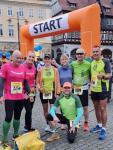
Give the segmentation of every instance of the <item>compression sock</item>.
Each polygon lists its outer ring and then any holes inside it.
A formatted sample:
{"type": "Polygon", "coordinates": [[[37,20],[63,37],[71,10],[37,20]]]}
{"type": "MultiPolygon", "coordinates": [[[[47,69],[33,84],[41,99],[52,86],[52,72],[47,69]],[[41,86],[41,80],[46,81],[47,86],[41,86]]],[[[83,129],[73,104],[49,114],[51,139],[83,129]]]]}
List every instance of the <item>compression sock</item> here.
{"type": "Polygon", "coordinates": [[[20,125],[20,120],[15,120],[14,118],[13,122],[14,134],[13,136],[15,137],[18,136],[18,133],[20,125]]]}

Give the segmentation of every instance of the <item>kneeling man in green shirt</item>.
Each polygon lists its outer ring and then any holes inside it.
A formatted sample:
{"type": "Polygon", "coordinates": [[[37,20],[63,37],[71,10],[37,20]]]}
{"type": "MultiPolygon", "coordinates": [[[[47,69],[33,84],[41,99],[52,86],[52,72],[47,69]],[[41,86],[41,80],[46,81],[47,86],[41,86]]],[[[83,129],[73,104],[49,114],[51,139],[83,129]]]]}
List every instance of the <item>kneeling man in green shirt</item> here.
{"type": "MultiPolygon", "coordinates": [[[[65,82],[63,86],[63,91],[62,93],[55,102],[53,106],[50,111],[50,112],[47,117],[48,122],[49,121],[51,128],[55,128],[56,123],[67,124],[68,128],[67,133],[67,138],[69,142],[69,143],[73,143],[75,139],[77,133],[77,129],[76,126],[79,122],[83,114],[83,108],[80,100],[78,96],[74,95],[72,92],[72,84],[69,82],[65,82]],[[56,113],[56,111],[59,106],[61,110],[61,114],[56,113]]],[[[53,133],[52,136],[47,139],[49,142],[60,138],[58,134],[57,133],[53,133]]]]}

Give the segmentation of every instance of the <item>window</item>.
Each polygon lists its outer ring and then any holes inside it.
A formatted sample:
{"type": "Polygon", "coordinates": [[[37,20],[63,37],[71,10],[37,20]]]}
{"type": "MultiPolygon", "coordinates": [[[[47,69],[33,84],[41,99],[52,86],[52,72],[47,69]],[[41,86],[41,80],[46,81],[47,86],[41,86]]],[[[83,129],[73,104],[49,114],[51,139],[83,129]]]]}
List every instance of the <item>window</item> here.
{"type": "Polygon", "coordinates": [[[0,17],[2,14],[2,9],[0,7],[0,17]]]}
{"type": "Polygon", "coordinates": [[[108,14],[110,12],[110,8],[105,8],[105,10],[108,14]]]}
{"type": "Polygon", "coordinates": [[[113,40],[113,32],[111,31],[109,31],[109,40],[113,40]]]}
{"type": "Polygon", "coordinates": [[[33,17],[33,9],[30,9],[29,12],[29,17],[33,17]]]}
{"type": "Polygon", "coordinates": [[[8,7],[8,16],[12,16],[13,14],[12,7],[8,7]]]}
{"type": "Polygon", "coordinates": [[[69,6],[72,8],[76,8],[76,4],[74,3],[69,3],[69,6]]]}
{"type": "Polygon", "coordinates": [[[1,23],[0,26],[0,36],[3,36],[3,27],[1,23]]]}
{"type": "Polygon", "coordinates": [[[53,4],[52,9],[52,14],[53,16],[60,12],[62,9],[58,2],[57,2],[53,4]]]}
{"type": "Polygon", "coordinates": [[[105,20],[107,21],[107,25],[111,25],[111,20],[112,19],[108,18],[105,20]]]}
{"type": "Polygon", "coordinates": [[[44,19],[46,16],[46,9],[40,8],[39,7],[38,15],[39,19],[44,19]]]}
{"type": "Polygon", "coordinates": [[[111,19],[111,25],[113,25],[113,19],[111,19]]]}
{"type": "Polygon", "coordinates": [[[21,18],[22,16],[23,18],[24,14],[23,8],[19,8],[19,12],[18,13],[21,18]]]}
{"type": "Polygon", "coordinates": [[[8,31],[9,37],[13,37],[14,35],[14,29],[13,25],[8,25],[8,31]]]}

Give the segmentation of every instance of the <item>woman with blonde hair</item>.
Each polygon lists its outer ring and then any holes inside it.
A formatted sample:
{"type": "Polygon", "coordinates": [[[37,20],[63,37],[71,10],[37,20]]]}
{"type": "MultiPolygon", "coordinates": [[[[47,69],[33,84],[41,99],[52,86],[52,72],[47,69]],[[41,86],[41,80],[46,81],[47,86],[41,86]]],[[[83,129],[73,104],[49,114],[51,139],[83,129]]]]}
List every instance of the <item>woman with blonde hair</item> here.
{"type": "MultiPolygon", "coordinates": [[[[60,62],[61,66],[58,68],[60,81],[61,89],[62,92],[63,85],[65,82],[69,82],[72,83],[72,69],[69,65],[69,58],[66,54],[62,54],[60,58],[60,62]]],[[[65,127],[62,123],[61,128],[61,129],[65,129],[65,127]]]]}
{"type": "Polygon", "coordinates": [[[59,72],[60,82],[61,88],[62,90],[63,85],[65,82],[69,82],[72,83],[72,70],[70,66],[69,65],[69,56],[68,58],[67,54],[62,54],[60,58],[60,63],[61,65],[58,70],[59,72]]]}

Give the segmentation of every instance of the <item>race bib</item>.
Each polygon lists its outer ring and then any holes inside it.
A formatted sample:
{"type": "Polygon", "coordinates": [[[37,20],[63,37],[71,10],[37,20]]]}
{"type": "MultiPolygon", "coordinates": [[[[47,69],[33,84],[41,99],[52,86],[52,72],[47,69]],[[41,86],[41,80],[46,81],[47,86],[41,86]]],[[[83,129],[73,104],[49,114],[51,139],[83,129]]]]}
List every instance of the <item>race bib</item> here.
{"type": "Polygon", "coordinates": [[[76,87],[75,85],[74,90],[74,94],[77,95],[82,95],[83,93],[83,88],[81,87],[76,87]]]}
{"type": "Polygon", "coordinates": [[[43,99],[52,99],[53,93],[51,92],[49,93],[43,93],[43,99]]]}
{"type": "Polygon", "coordinates": [[[97,77],[95,76],[93,76],[91,80],[91,86],[94,87],[97,85],[97,77]]]}
{"type": "Polygon", "coordinates": [[[22,92],[22,82],[11,82],[11,94],[21,94],[22,92]]]}

